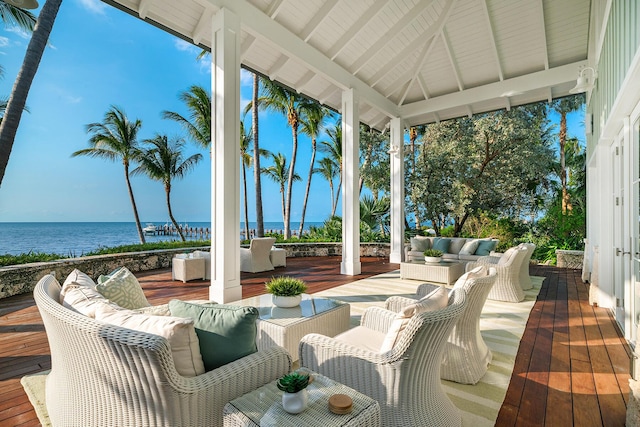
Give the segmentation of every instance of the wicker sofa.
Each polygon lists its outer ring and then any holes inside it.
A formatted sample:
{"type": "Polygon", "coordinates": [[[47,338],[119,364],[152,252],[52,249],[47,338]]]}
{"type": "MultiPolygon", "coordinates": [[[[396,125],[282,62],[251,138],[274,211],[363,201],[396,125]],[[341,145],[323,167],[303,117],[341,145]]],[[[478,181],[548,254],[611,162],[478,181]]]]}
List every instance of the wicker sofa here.
{"type": "Polygon", "coordinates": [[[35,286],[34,298],[43,320],[51,352],[51,370],[46,379],[46,403],[52,425],[105,426],[223,426],[223,406],[231,400],[272,381],[290,371],[292,361],[284,348],[276,347],[254,353],[215,369],[193,377],[184,377],[177,372],[169,342],[161,336],[112,325],[86,316],[65,307],[59,302],[61,287],[55,277],[46,274],[35,286]]]}
{"type": "MultiPolygon", "coordinates": [[[[496,239],[486,238],[480,239],[455,237],[445,238],[449,240],[446,251],[443,251],[443,259],[469,262],[478,260],[482,256],[488,256],[492,250],[496,247],[499,241],[496,239]],[[479,247],[481,242],[487,242],[482,244],[483,247],[479,247]],[[469,243],[466,249],[464,245],[468,243],[469,243]],[[490,242],[490,246],[485,246],[490,242]],[[470,248],[471,250],[464,250],[470,248]]],[[[433,236],[416,236],[411,239],[409,244],[405,245],[405,261],[408,262],[415,260],[424,260],[423,250],[434,248],[440,238],[433,236]]]]}

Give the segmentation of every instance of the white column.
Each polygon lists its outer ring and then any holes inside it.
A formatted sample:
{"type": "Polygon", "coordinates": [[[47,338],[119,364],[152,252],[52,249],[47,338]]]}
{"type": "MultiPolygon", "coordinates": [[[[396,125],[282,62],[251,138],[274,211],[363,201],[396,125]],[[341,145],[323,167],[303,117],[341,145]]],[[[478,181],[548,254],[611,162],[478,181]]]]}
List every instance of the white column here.
{"type": "Polygon", "coordinates": [[[343,168],[342,197],[342,235],[343,243],[341,273],[348,275],[357,275],[361,273],[360,253],[359,214],[359,120],[358,99],[354,89],[344,90],[342,97],[342,164],[343,168]]]}
{"type": "Polygon", "coordinates": [[[211,284],[208,298],[221,303],[243,299],[240,280],[240,219],[239,148],[238,150],[240,111],[240,18],[224,7],[213,18],[212,35],[212,149],[213,157],[211,178],[212,182],[212,259],[211,284]]]}
{"type": "Polygon", "coordinates": [[[390,146],[391,208],[390,216],[391,228],[390,238],[391,244],[390,263],[399,263],[403,261],[404,255],[404,169],[404,144],[402,119],[398,118],[393,118],[390,123],[390,146]]]}

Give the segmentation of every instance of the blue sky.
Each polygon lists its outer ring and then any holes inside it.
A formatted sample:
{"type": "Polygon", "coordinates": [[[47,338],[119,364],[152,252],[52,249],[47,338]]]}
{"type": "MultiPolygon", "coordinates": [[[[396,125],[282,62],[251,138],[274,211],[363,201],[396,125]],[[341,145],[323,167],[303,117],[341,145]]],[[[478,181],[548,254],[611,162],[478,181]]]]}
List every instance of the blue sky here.
{"type": "MultiPolygon", "coordinates": [[[[71,153],[88,146],[87,124],[101,121],[111,105],[121,106],[130,119],[141,119],[140,139],[150,138],[159,133],[175,136],[183,132],[175,123],[161,119],[161,110],[172,110],[187,115],[184,105],[178,99],[178,94],[195,84],[210,88],[210,62],[196,60],[199,49],[97,0],[67,0],[63,2],[27,102],[30,112],[23,115],[0,192],[0,222],[35,221],[132,221],[133,217],[124,179],[122,164],[86,157],[71,158],[71,153]]],[[[211,165],[209,153],[190,144],[188,154],[201,152],[204,160],[184,179],[173,183],[172,207],[178,222],[210,221],[210,176],[211,165]]],[[[8,97],[24,57],[28,36],[2,27],[0,31],[0,64],[6,70],[0,84],[0,96],[8,97]]],[[[143,176],[131,178],[141,222],[165,222],[168,218],[162,185],[143,176]]],[[[282,116],[260,113],[260,145],[274,152],[282,152],[289,159],[291,155],[291,132],[282,116]]],[[[315,175],[305,221],[323,221],[329,216],[331,207],[328,184],[322,177],[315,175]]],[[[309,138],[301,134],[296,171],[305,179],[295,184],[292,204],[292,221],[299,220],[310,157],[309,138]]],[[[275,184],[263,177],[264,221],[282,221],[279,189],[275,184]]],[[[243,107],[251,96],[251,75],[243,71],[241,94],[243,107]]],[[[570,118],[570,136],[585,135],[580,116],[574,113],[570,118]]],[[[254,220],[255,203],[249,195],[250,222],[254,220]]]]}

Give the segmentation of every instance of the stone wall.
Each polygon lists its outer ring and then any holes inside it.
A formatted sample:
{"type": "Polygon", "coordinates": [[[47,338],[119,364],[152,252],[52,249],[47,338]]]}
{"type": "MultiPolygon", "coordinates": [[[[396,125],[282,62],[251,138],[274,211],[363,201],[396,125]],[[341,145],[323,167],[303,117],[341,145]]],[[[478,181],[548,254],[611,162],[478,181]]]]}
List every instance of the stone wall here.
{"type": "Polygon", "coordinates": [[[584,251],[570,250],[556,250],[557,263],[557,267],[565,268],[578,269],[582,269],[583,263],[584,251]]]}
{"type": "MultiPolygon", "coordinates": [[[[0,267],[0,299],[20,294],[32,292],[38,280],[47,274],[52,273],[62,282],[70,272],[77,268],[95,279],[102,274],[106,274],[121,266],[125,266],[133,272],[171,268],[171,258],[176,254],[204,248],[162,250],[82,257],[45,262],[18,265],[14,266],[0,267]]],[[[288,244],[276,244],[287,251],[287,257],[322,256],[342,256],[342,243],[286,243],[288,244]]],[[[390,246],[384,243],[361,243],[360,250],[361,256],[376,256],[389,258],[390,246]]]]}

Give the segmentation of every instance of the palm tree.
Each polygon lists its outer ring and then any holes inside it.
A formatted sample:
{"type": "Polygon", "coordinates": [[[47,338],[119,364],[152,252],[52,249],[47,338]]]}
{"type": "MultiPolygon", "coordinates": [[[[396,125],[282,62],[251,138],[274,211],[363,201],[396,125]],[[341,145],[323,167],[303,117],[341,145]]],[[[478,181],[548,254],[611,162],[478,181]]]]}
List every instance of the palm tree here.
{"type": "Polygon", "coordinates": [[[571,210],[569,195],[567,188],[567,171],[565,157],[565,149],[567,138],[567,127],[566,118],[569,113],[580,109],[584,104],[584,94],[579,94],[581,95],[570,96],[554,100],[550,106],[560,115],[559,143],[560,147],[559,151],[560,157],[560,174],[562,197],[561,201],[562,215],[566,214],[567,210],[571,210]]]}
{"type": "Polygon", "coordinates": [[[32,36],[27,49],[24,60],[13,87],[0,128],[0,184],[1,186],[22,114],[30,88],[36,73],[50,34],[62,0],[46,0],[34,27],[32,36]]]}
{"type": "Polygon", "coordinates": [[[199,146],[209,149],[211,145],[211,98],[209,92],[202,87],[197,85],[192,85],[188,91],[180,92],[179,99],[186,104],[189,114],[189,118],[186,118],[178,113],[170,111],[162,111],[162,118],[173,120],[182,125],[191,139],[199,146]]]}
{"type": "Polygon", "coordinates": [[[317,148],[317,138],[324,128],[324,121],[329,115],[328,110],[319,104],[312,104],[304,113],[302,117],[302,122],[301,131],[311,138],[312,149],[310,163],[301,216],[299,230],[299,236],[302,236],[308,199],[309,195],[312,177],[315,171],[315,159],[317,148]]]}
{"type": "Polygon", "coordinates": [[[390,212],[390,200],[388,196],[377,199],[371,196],[365,195],[360,200],[360,222],[366,224],[370,231],[374,231],[378,228],[381,235],[383,236],[386,234],[385,230],[385,226],[388,221],[388,216],[390,212]]]}
{"type": "Polygon", "coordinates": [[[29,33],[32,33],[37,20],[34,14],[25,9],[11,5],[1,0],[0,5],[0,20],[6,25],[13,27],[17,27],[29,33]]]}
{"type": "MultiPolygon", "coordinates": [[[[289,180],[287,171],[291,169],[287,167],[287,162],[285,157],[282,153],[272,154],[273,165],[262,169],[262,172],[273,181],[279,185],[281,196],[283,221],[285,218],[286,213],[285,206],[286,206],[285,199],[285,186],[289,180]]],[[[294,181],[300,181],[301,179],[297,173],[294,173],[293,178],[294,181]]]]}
{"type": "MultiPolygon", "coordinates": [[[[249,148],[250,143],[253,141],[252,128],[246,129],[243,120],[240,123],[240,151],[242,171],[244,198],[245,234],[247,239],[250,239],[249,229],[248,214],[247,185],[246,168],[251,166],[252,162],[255,164],[253,157],[250,153],[249,148]]],[[[268,150],[263,149],[259,149],[260,156],[265,157],[271,154],[268,150]]],[[[257,236],[261,238],[265,236],[257,236]]]]}
{"type": "Polygon", "coordinates": [[[317,172],[319,173],[328,181],[330,189],[330,196],[332,208],[331,217],[335,216],[336,205],[334,201],[334,185],[333,181],[335,177],[340,173],[334,161],[328,157],[324,157],[319,162],[319,168],[317,168],[317,172]]]}
{"type": "Polygon", "coordinates": [[[132,171],[132,175],[145,174],[154,180],[162,182],[164,186],[169,217],[177,230],[182,241],[186,240],[181,229],[175,219],[172,211],[170,197],[172,180],[184,177],[188,171],[192,170],[197,163],[202,160],[202,155],[198,153],[184,159],[184,148],[185,144],[184,140],[178,138],[170,140],[166,135],[156,134],[155,138],[143,140],[152,147],[145,149],[139,151],[137,159],[140,165],[132,171]]]}
{"type": "Polygon", "coordinates": [[[320,150],[327,154],[329,159],[332,161],[339,174],[339,180],[334,203],[332,209],[332,216],[334,216],[340,194],[343,174],[342,159],[342,134],[341,123],[339,120],[334,127],[327,129],[327,134],[329,137],[329,141],[322,141],[321,143],[320,150]]]}
{"type": "Polygon", "coordinates": [[[131,163],[136,161],[140,151],[138,145],[137,135],[142,123],[138,118],[133,123],[119,107],[111,106],[105,115],[102,123],[91,123],[86,126],[86,130],[91,136],[89,140],[90,148],[82,149],[72,153],[72,157],[84,155],[114,161],[121,160],[124,167],[125,178],[140,241],[143,245],[145,241],[131,184],[129,169],[131,163]]]}
{"type": "Polygon", "coordinates": [[[296,93],[286,89],[279,85],[269,80],[263,80],[264,86],[264,96],[259,98],[259,107],[285,115],[292,130],[292,153],[289,167],[287,184],[284,223],[284,238],[287,239],[291,236],[290,224],[292,192],[292,187],[295,180],[295,170],[298,142],[298,129],[300,125],[300,117],[303,111],[309,108],[313,103],[307,99],[300,96],[296,93]]]}
{"type": "Polygon", "coordinates": [[[264,224],[262,199],[261,176],[260,155],[257,154],[262,152],[259,147],[259,140],[258,99],[260,78],[257,73],[253,73],[253,77],[252,100],[251,104],[252,114],[253,152],[255,196],[256,202],[256,232],[258,237],[264,237],[264,224]]]}

